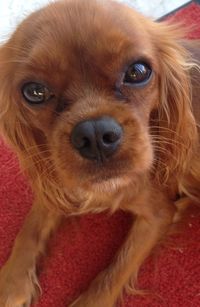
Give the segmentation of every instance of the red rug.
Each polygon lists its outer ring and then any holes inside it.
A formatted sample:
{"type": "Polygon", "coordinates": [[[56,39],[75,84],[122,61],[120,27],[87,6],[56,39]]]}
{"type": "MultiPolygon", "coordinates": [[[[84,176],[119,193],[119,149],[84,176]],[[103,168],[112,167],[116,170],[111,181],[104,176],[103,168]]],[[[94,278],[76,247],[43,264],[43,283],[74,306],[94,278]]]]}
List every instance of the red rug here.
{"type": "MultiPolygon", "coordinates": [[[[65,223],[49,242],[48,255],[40,261],[40,279],[43,295],[36,307],[66,307],[69,302],[88,286],[89,282],[103,269],[111,262],[114,255],[124,239],[131,221],[129,215],[119,212],[110,218],[104,214],[98,215],[89,215],[82,217],[80,221],[74,220],[65,223]]],[[[167,244],[148,259],[141,269],[139,277],[139,287],[151,290],[152,295],[145,297],[125,297],[123,307],[162,307],[166,306],[175,307],[200,307],[200,215],[195,211],[190,214],[189,220],[183,232],[173,237],[173,246],[167,244]]],[[[5,262],[11,250],[15,238],[31,205],[32,196],[26,180],[20,173],[15,156],[0,142],[0,262],[0,267],[5,262]]],[[[200,6],[191,4],[174,15],[175,20],[184,20],[189,25],[196,23],[198,27],[192,32],[190,37],[200,37],[200,6]]]]}

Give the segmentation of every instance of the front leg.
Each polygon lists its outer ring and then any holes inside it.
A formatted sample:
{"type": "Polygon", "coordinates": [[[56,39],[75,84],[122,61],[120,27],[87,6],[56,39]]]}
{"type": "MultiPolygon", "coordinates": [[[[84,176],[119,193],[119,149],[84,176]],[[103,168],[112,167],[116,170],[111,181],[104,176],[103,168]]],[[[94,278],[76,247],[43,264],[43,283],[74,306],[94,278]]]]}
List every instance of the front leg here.
{"type": "Polygon", "coordinates": [[[43,250],[47,239],[48,239],[50,232],[56,227],[60,220],[60,216],[39,205],[35,203],[27,217],[23,226],[17,237],[10,257],[0,272],[0,307],[20,307],[24,306],[29,307],[40,291],[40,287],[36,275],[36,260],[43,250]]]}
{"type": "Polygon", "coordinates": [[[122,293],[123,288],[130,290],[130,285],[131,285],[134,293],[134,281],[136,281],[138,271],[141,265],[152,249],[160,239],[167,231],[172,222],[174,213],[173,204],[172,204],[162,196],[160,198],[157,192],[154,203],[150,199],[146,199],[146,203],[144,204],[139,203],[138,206],[134,207],[134,210],[137,215],[136,219],[132,227],[124,244],[113,262],[105,271],[101,272],[91,284],[88,290],[84,293],[75,301],[69,307],[113,307],[122,293]]]}

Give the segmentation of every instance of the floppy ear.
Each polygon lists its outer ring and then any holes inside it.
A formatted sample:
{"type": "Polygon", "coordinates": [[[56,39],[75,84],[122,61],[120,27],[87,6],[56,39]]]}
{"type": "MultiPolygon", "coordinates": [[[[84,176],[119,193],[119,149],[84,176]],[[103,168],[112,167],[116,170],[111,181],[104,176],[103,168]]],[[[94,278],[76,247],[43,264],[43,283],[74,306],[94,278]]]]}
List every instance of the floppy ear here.
{"type": "Polygon", "coordinates": [[[15,82],[16,65],[19,64],[15,56],[15,49],[9,42],[0,48],[0,127],[0,134],[11,146],[17,154],[21,165],[24,172],[28,174],[33,189],[38,197],[40,197],[40,201],[49,205],[58,206],[62,209],[63,206],[65,209],[68,204],[67,200],[68,198],[60,182],[58,184],[58,179],[54,172],[51,159],[49,157],[50,150],[47,146],[45,137],[37,130],[31,126],[27,118],[25,109],[21,107],[19,90],[14,82],[15,82]]]}
{"type": "MultiPolygon", "coordinates": [[[[13,84],[13,80],[16,72],[16,68],[17,62],[13,54],[14,52],[8,42],[0,48],[0,72],[1,70],[0,79],[0,130],[1,134],[11,146],[15,148],[15,150],[19,153],[24,150],[25,144],[26,142],[24,138],[21,136],[25,134],[20,130],[23,130],[19,119],[22,118],[22,115],[19,108],[17,106],[18,95],[16,95],[16,90],[13,84]]],[[[31,137],[26,139],[30,142],[31,137]]]]}
{"type": "MultiPolygon", "coordinates": [[[[156,177],[160,183],[167,183],[170,178],[178,179],[179,183],[182,176],[188,172],[190,167],[192,157],[197,146],[198,138],[197,130],[195,120],[192,113],[191,94],[190,69],[195,66],[188,51],[183,46],[180,30],[175,26],[164,23],[156,24],[153,29],[157,55],[160,62],[159,81],[159,85],[160,99],[158,108],[152,119],[152,127],[156,128],[156,138],[158,146],[156,158],[157,166],[156,177]]],[[[155,135],[155,130],[153,129],[153,135],[155,135]]]]}
{"type": "Polygon", "coordinates": [[[18,86],[15,84],[16,74],[16,66],[19,64],[15,56],[15,49],[8,42],[0,48],[0,117],[0,133],[2,138],[8,143],[18,156],[21,166],[28,172],[34,180],[38,176],[37,169],[41,169],[41,165],[37,162],[41,158],[38,144],[39,144],[38,140],[39,136],[35,134],[26,117],[26,111],[21,107],[21,104],[18,86]],[[35,166],[30,169],[30,165],[35,166]]]}

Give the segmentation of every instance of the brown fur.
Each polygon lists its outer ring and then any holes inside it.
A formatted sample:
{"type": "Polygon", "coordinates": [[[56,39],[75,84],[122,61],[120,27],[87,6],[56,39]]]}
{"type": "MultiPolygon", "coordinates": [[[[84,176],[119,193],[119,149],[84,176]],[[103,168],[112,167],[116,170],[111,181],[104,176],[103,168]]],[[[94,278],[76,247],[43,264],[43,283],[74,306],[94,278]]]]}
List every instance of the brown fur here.
{"type": "Polygon", "coordinates": [[[124,289],[134,292],[134,285],[140,265],[149,254],[151,250],[167,231],[177,216],[174,203],[179,194],[178,208],[181,208],[181,203],[200,202],[200,163],[198,153],[199,144],[197,126],[200,116],[198,104],[199,100],[199,76],[189,50],[194,54],[199,50],[200,43],[196,42],[197,48],[189,43],[183,44],[180,30],[175,26],[151,21],[125,6],[111,1],[82,0],[66,0],[54,3],[28,17],[17,29],[9,41],[0,48],[0,125],[2,133],[17,153],[22,167],[29,177],[35,194],[34,204],[16,240],[11,256],[0,272],[0,306],[7,307],[29,306],[40,287],[35,273],[37,260],[51,231],[55,229],[63,215],[68,216],[109,210],[113,212],[119,209],[130,211],[136,218],[125,242],[112,264],[93,281],[88,290],[69,306],[79,307],[113,307],[124,289]],[[124,129],[123,143],[116,154],[102,165],[83,159],[74,149],[70,141],[70,135],[74,126],[82,120],[106,116],[114,117],[124,129]],[[115,87],[120,79],[124,67],[141,58],[147,60],[153,68],[154,74],[149,84],[140,88],[134,89],[121,85],[121,95],[116,94],[115,87]],[[44,105],[35,108],[27,104],[22,97],[20,89],[23,81],[43,81],[53,90],[55,97],[44,105]],[[192,101],[191,96],[191,84],[195,83],[192,101]],[[192,103],[195,111],[199,116],[195,119],[193,113],[192,103]]]}

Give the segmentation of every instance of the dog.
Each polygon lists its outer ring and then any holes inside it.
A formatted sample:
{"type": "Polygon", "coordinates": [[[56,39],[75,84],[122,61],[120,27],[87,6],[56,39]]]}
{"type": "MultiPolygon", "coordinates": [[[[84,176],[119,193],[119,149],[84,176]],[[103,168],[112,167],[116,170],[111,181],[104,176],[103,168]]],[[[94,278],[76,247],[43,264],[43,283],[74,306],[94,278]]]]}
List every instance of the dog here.
{"type": "Polygon", "coordinates": [[[36,273],[36,262],[42,252],[51,232],[57,228],[63,218],[106,211],[112,213],[120,209],[128,212],[134,216],[134,222],[123,245],[110,266],[98,275],[86,291],[71,303],[69,307],[110,307],[115,306],[124,289],[135,294],[135,285],[139,268],[154,247],[168,232],[171,226],[181,215],[182,208],[200,202],[200,170],[198,122],[200,118],[199,96],[199,74],[197,61],[200,57],[200,41],[190,42],[184,41],[180,28],[167,22],[154,22],[124,5],[113,1],[82,0],[62,0],[51,4],[33,13],[20,24],[12,36],[0,49],[0,124],[1,134],[17,154],[22,168],[30,180],[34,194],[34,203],[15,241],[12,253],[0,272],[0,307],[30,306],[41,290],[36,273]]]}

